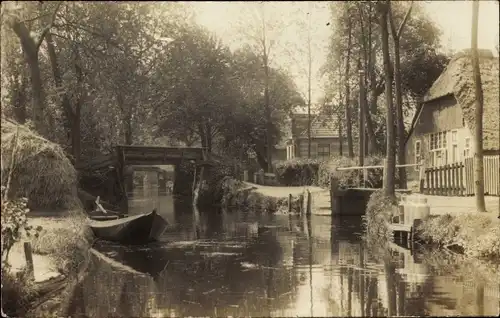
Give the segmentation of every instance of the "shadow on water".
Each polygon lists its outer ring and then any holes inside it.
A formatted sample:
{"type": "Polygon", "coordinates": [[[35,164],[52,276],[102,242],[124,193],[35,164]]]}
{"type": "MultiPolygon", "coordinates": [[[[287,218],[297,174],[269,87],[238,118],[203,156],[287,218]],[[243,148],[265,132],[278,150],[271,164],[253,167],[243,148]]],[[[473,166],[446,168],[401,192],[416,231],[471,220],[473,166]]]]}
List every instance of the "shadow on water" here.
{"type": "MultiPolygon", "coordinates": [[[[461,263],[453,259],[446,262],[430,262],[425,254],[395,246],[388,250],[381,250],[366,246],[360,235],[363,230],[360,218],[333,218],[322,216],[277,215],[267,216],[256,213],[229,213],[222,211],[205,209],[196,217],[189,202],[169,197],[155,198],[160,213],[173,225],[159,243],[132,248],[99,241],[87,276],[73,294],[68,315],[94,317],[235,316],[371,316],[390,316],[497,315],[500,297],[498,281],[468,281],[466,275],[459,276],[461,263]],[[441,269],[453,263],[453,270],[445,272],[441,269]]],[[[447,256],[436,251],[433,257],[443,261],[447,256]]]]}

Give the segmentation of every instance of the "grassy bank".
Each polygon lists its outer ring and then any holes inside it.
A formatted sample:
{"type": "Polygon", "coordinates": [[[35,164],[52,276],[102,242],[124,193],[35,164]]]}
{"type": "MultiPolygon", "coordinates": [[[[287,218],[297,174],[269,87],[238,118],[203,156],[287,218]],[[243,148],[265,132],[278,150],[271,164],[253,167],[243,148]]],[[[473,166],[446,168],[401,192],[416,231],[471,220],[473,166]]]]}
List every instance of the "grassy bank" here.
{"type": "Polygon", "coordinates": [[[300,211],[300,196],[306,188],[290,187],[292,188],[282,187],[265,187],[239,181],[233,178],[228,178],[223,179],[222,186],[222,195],[221,206],[226,209],[233,210],[254,211],[257,213],[279,213],[288,211],[288,194],[292,194],[292,211],[296,212],[300,211]]]}
{"type": "MultiPolygon", "coordinates": [[[[423,243],[440,247],[453,249],[462,253],[466,256],[488,260],[500,260],[500,221],[486,215],[465,213],[458,213],[454,215],[446,214],[427,217],[419,226],[417,230],[417,236],[423,243]]],[[[385,196],[382,191],[376,191],[370,198],[364,218],[365,234],[366,240],[372,243],[383,244],[390,239],[391,233],[387,227],[387,224],[393,215],[393,206],[397,205],[400,198],[392,199],[385,196]]]]}
{"type": "Polygon", "coordinates": [[[60,306],[54,306],[48,311],[41,306],[47,290],[42,290],[43,282],[65,278],[59,287],[60,292],[54,295],[56,299],[52,302],[60,303],[62,295],[76,277],[85,267],[88,260],[88,251],[94,238],[89,229],[84,226],[83,214],[74,211],[67,216],[63,217],[37,217],[28,219],[28,226],[41,228],[37,236],[29,236],[23,235],[12,247],[6,266],[2,268],[2,305],[4,311],[12,316],[25,316],[29,314],[33,316],[49,316],[58,312],[60,306]],[[23,242],[30,242],[32,247],[35,279],[27,275],[25,257],[23,247],[23,242]]]}
{"type": "Polygon", "coordinates": [[[478,214],[462,214],[452,215],[448,214],[436,216],[432,216],[427,219],[419,226],[418,231],[419,238],[426,242],[449,248],[457,248],[462,251],[467,256],[478,258],[493,260],[500,260],[500,221],[484,215],[478,214]]]}

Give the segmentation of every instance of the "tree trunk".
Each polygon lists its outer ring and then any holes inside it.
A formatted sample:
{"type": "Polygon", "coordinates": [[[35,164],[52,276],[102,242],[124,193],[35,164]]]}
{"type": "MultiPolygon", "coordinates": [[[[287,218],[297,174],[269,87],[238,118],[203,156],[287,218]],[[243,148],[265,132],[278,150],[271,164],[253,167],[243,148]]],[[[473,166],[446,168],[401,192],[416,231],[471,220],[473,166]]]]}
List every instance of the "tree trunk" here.
{"type": "Polygon", "coordinates": [[[25,124],[27,115],[26,112],[26,91],[28,84],[28,79],[26,75],[22,70],[20,73],[16,73],[15,78],[16,76],[15,83],[13,90],[13,100],[12,102],[14,115],[16,119],[20,124],[25,124]]]}
{"type": "MultiPolygon", "coordinates": [[[[311,45],[310,24],[308,26],[308,35],[307,42],[308,48],[308,125],[307,129],[308,137],[308,158],[311,158],[311,74],[312,66],[311,49],[311,45]]],[[[310,14],[309,15],[309,20],[310,23],[310,14]]]]}
{"type": "Polygon", "coordinates": [[[81,129],[80,125],[81,121],[81,109],[85,98],[83,90],[83,74],[80,63],[80,58],[78,48],[75,48],[75,59],[74,64],[78,90],[79,91],[75,105],[74,115],[72,119],[71,132],[72,152],[75,162],[75,166],[79,163],[81,155],[81,129]]]}
{"type": "Polygon", "coordinates": [[[386,145],[386,166],[384,170],[384,191],[387,196],[394,197],[395,195],[395,153],[394,118],[392,85],[389,46],[388,19],[388,1],[386,2],[378,2],[379,21],[381,26],[381,32],[383,57],[385,76],[386,115],[387,136],[386,145]]]}
{"type": "Polygon", "coordinates": [[[35,128],[42,136],[48,136],[48,128],[50,125],[45,122],[45,99],[38,56],[39,49],[42,42],[52,26],[55,19],[61,3],[58,3],[51,16],[51,18],[46,28],[45,27],[36,41],[31,35],[24,22],[17,21],[13,21],[10,25],[18,37],[20,41],[30,72],[31,77],[32,95],[32,117],[35,128]]]}
{"type": "Polygon", "coordinates": [[[360,68],[359,75],[359,141],[358,150],[359,162],[359,166],[364,166],[364,153],[365,143],[364,139],[365,135],[365,118],[364,114],[365,108],[365,82],[364,73],[360,68]]]}
{"type": "Polygon", "coordinates": [[[267,172],[272,172],[272,153],[273,145],[271,133],[271,124],[272,126],[271,119],[270,107],[269,88],[269,68],[267,55],[265,52],[264,56],[265,80],[265,86],[264,97],[265,101],[266,123],[266,131],[267,153],[267,172]]]}
{"type": "Polygon", "coordinates": [[[342,117],[340,113],[338,115],[338,129],[339,147],[339,156],[343,156],[343,145],[342,128],[342,117]]]}
{"type": "MultiPolygon", "coordinates": [[[[75,139],[73,129],[75,126],[74,119],[75,121],[75,115],[71,106],[70,100],[66,92],[64,91],[61,102],[62,109],[65,119],[66,119],[64,125],[66,127],[66,131],[69,135],[69,139],[71,143],[71,147],[73,155],[75,154],[74,147],[74,143],[75,139]]],[[[46,36],[47,49],[51,66],[53,76],[56,87],[58,91],[62,91],[63,89],[61,74],[58,63],[53,41],[50,32],[46,36]]]]}
{"type": "Polygon", "coordinates": [[[486,209],[484,195],[484,178],[483,155],[483,94],[480,70],[478,51],[478,26],[479,4],[478,0],[473,1],[472,26],[472,38],[471,42],[472,52],[472,61],[475,91],[475,120],[474,147],[475,151],[474,158],[475,172],[474,170],[476,206],[478,212],[486,212],[486,209]]]}
{"type": "Polygon", "coordinates": [[[365,116],[366,120],[366,124],[368,132],[368,145],[369,153],[373,155],[374,154],[379,154],[380,150],[378,146],[375,134],[374,126],[370,112],[373,108],[377,109],[378,94],[372,90],[371,89],[370,96],[370,111],[367,111],[365,116]]]}
{"type": "Polygon", "coordinates": [[[121,111],[122,111],[123,117],[124,133],[125,145],[132,145],[133,141],[132,122],[132,113],[131,109],[126,107],[125,102],[121,94],[117,92],[116,97],[117,103],[121,111]]]}
{"type": "Polygon", "coordinates": [[[350,110],[350,85],[349,81],[350,73],[350,63],[352,40],[352,24],[349,18],[348,32],[349,30],[348,39],[348,45],[346,61],[345,76],[345,110],[346,130],[346,134],[348,146],[348,156],[353,159],[354,153],[352,135],[351,108],[350,110]]]}
{"type": "MultiPolygon", "coordinates": [[[[400,57],[400,40],[402,32],[412,10],[413,3],[412,1],[398,29],[396,27],[392,12],[392,9],[389,2],[389,18],[392,36],[394,43],[394,72],[396,103],[397,138],[398,144],[398,163],[401,165],[405,164],[406,159],[405,156],[405,149],[404,145],[405,139],[405,131],[403,113],[402,91],[401,84],[400,57]]],[[[400,188],[407,188],[405,168],[399,168],[399,182],[400,188]]]]}
{"type": "MultiPolygon", "coordinates": [[[[405,164],[406,159],[405,152],[405,131],[403,114],[402,95],[401,81],[400,64],[400,58],[399,39],[395,37],[394,42],[394,65],[396,105],[397,134],[398,146],[398,164],[402,165],[405,164]]],[[[406,172],[406,168],[402,167],[398,169],[399,175],[399,187],[403,189],[407,189],[406,172]]]]}

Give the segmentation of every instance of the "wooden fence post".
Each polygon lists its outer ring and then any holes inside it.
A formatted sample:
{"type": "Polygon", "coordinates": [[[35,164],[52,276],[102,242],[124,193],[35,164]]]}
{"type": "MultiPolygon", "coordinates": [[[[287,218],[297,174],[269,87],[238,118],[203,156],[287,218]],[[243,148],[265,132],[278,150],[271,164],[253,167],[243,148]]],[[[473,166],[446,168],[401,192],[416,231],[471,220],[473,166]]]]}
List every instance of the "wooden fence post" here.
{"type": "Polygon", "coordinates": [[[449,165],[447,164],[443,166],[443,175],[444,183],[443,181],[444,187],[443,195],[448,195],[449,193],[449,178],[448,180],[449,165]]]}
{"type": "Polygon", "coordinates": [[[30,278],[33,279],[34,279],[34,265],[33,261],[32,248],[30,242],[24,242],[24,250],[26,261],[26,266],[27,272],[30,278]]]}
{"type": "MultiPolygon", "coordinates": [[[[424,186],[426,174],[425,171],[425,160],[421,160],[420,164],[419,175],[419,192],[423,194],[424,192],[424,186]]],[[[428,178],[428,174],[427,177],[427,186],[429,186],[428,178]]]]}
{"type": "Polygon", "coordinates": [[[461,162],[459,168],[458,172],[459,176],[459,195],[463,196],[464,194],[464,174],[463,169],[464,171],[464,166],[465,166],[463,162],[461,162]]]}
{"type": "Polygon", "coordinates": [[[436,168],[432,167],[429,169],[430,179],[430,189],[429,194],[434,195],[435,193],[435,177],[434,173],[435,169],[436,168]]]}

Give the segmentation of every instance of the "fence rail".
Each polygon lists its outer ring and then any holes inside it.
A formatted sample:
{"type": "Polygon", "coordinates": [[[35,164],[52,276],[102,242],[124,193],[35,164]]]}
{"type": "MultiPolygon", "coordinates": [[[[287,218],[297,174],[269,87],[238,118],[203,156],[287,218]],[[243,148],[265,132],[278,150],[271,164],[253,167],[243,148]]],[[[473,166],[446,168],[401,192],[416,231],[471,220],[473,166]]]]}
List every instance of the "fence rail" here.
{"type": "MultiPolygon", "coordinates": [[[[475,194],[474,179],[474,172],[475,166],[473,158],[467,158],[462,162],[450,164],[437,167],[426,168],[423,190],[424,194],[450,196],[471,196],[475,194]]],[[[484,156],[484,193],[488,195],[500,196],[500,156],[484,156]]]]}

